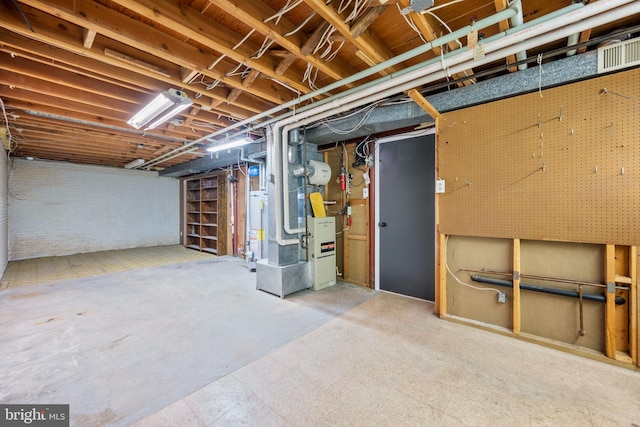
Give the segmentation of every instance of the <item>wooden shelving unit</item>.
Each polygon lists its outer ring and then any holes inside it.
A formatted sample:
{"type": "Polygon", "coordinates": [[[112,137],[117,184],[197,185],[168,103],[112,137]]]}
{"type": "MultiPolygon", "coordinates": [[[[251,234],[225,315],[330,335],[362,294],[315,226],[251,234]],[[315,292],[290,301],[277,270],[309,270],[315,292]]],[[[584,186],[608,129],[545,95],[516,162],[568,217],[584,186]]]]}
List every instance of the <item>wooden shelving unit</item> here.
{"type": "Polygon", "coordinates": [[[218,255],[226,255],[226,221],[225,176],[221,174],[216,174],[185,179],[183,188],[185,193],[183,198],[184,202],[183,217],[184,228],[183,233],[183,244],[188,248],[218,255]]]}

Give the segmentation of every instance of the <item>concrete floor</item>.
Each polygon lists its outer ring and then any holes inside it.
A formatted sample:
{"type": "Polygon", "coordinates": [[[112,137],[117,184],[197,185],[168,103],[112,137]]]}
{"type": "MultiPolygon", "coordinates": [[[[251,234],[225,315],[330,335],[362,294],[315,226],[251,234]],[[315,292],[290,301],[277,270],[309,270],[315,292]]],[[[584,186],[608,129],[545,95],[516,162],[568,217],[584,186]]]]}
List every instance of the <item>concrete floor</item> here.
{"type": "Polygon", "coordinates": [[[640,426],[640,373],[438,319],[430,303],[344,284],[318,292],[304,291],[283,300],[255,289],[255,277],[239,259],[215,258],[0,291],[0,361],[0,403],[70,403],[73,426],[160,426],[335,426],[469,425],[640,426]]]}
{"type": "Polygon", "coordinates": [[[0,282],[0,290],[12,287],[19,287],[92,276],[124,271],[141,268],[180,263],[212,258],[211,254],[200,252],[186,248],[180,245],[169,245],[165,246],[149,247],[103,251],[62,256],[57,256],[27,259],[9,262],[0,282]]]}

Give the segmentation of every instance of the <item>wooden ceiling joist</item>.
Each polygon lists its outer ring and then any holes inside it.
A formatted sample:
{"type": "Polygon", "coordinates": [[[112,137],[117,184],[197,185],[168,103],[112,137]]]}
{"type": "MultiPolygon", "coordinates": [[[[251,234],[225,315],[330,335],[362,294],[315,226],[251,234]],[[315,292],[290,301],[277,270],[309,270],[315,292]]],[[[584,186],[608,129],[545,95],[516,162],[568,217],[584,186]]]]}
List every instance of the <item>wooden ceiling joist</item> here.
{"type": "Polygon", "coordinates": [[[264,36],[268,36],[283,48],[304,60],[334,80],[340,80],[352,74],[350,67],[338,59],[328,63],[317,55],[304,55],[301,51],[301,47],[307,40],[303,33],[297,32],[289,36],[284,36],[294,30],[295,26],[284,17],[276,23],[272,20],[265,22],[267,18],[274,15],[275,11],[261,1],[239,2],[232,0],[207,0],[212,4],[241,20],[264,36]]]}
{"type": "MultiPolygon", "coordinates": [[[[377,63],[381,63],[393,57],[393,52],[379,39],[372,33],[366,30],[357,37],[352,36],[350,27],[345,21],[345,16],[334,9],[332,3],[328,4],[323,0],[304,0],[304,2],[315,10],[329,23],[352,44],[369,58],[377,63]]],[[[398,67],[391,67],[386,71],[390,72],[399,71],[398,67]]]]}
{"type": "MultiPolygon", "coordinates": [[[[143,52],[147,52],[162,59],[176,63],[183,67],[197,70],[209,77],[232,87],[241,88],[242,84],[240,77],[225,75],[233,69],[223,61],[216,68],[209,70],[207,66],[216,62],[218,58],[211,54],[205,52],[194,46],[172,39],[162,32],[139,21],[131,20],[126,27],[118,28],[118,23],[121,18],[120,14],[114,10],[107,7],[88,0],[76,0],[71,4],[65,0],[51,0],[44,3],[37,0],[22,0],[28,5],[42,11],[62,18],[78,26],[87,28],[119,42],[135,48],[143,52]]],[[[248,90],[254,95],[273,103],[280,103],[289,101],[294,98],[290,91],[271,85],[258,83],[248,90]]]]}

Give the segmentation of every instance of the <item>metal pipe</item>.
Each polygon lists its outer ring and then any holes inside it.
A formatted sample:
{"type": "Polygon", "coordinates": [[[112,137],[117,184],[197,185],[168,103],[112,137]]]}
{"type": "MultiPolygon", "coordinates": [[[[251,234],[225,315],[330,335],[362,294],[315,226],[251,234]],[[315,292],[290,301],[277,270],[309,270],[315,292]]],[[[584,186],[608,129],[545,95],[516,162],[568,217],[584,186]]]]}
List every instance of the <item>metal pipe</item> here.
{"type": "MultiPolygon", "coordinates": [[[[520,275],[521,278],[525,278],[544,281],[572,284],[605,288],[608,286],[604,284],[597,282],[584,281],[580,281],[572,279],[568,279],[545,276],[534,275],[530,275],[522,273],[520,275]]],[[[514,274],[511,272],[505,272],[488,270],[484,269],[480,270],[461,268],[458,270],[460,271],[489,274],[506,276],[510,277],[514,274]]],[[[630,289],[626,286],[616,286],[617,289],[626,290],[630,289]]]]}
{"type": "MultiPolygon", "coordinates": [[[[579,298],[579,292],[553,288],[543,287],[539,286],[520,283],[520,289],[568,297],[579,298]]],[[[471,279],[477,282],[500,286],[508,287],[512,288],[513,286],[512,282],[504,280],[483,277],[476,275],[470,275],[471,279]]],[[[589,294],[583,293],[582,297],[583,299],[597,302],[606,302],[605,295],[589,294]]],[[[620,296],[615,296],[615,305],[621,305],[625,304],[626,300],[620,296]]]]}
{"type": "Polygon", "coordinates": [[[579,310],[580,326],[579,333],[580,337],[585,335],[584,326],[583,305],[583,297],[584,297],[582,285],[579,285],[579,310]]]}

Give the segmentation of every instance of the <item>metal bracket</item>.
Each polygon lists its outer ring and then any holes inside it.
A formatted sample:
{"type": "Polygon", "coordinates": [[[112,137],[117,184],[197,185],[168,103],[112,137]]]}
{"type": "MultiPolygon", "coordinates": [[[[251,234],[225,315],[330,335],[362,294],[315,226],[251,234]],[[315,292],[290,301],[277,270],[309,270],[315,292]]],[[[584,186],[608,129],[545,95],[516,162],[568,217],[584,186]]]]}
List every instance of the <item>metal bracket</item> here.
{"type": "Polygon", "coordinates": [[[615,293],[616,289],[616,286],[614,282],[608,282],[607,285],[607,293],[615,293]]]}
{"type": "Polygon", "coordinates": [[[513,274],[513,280],[519,280],[520,278],[520,272],[518,271],[514,271],[513,274]]]}

